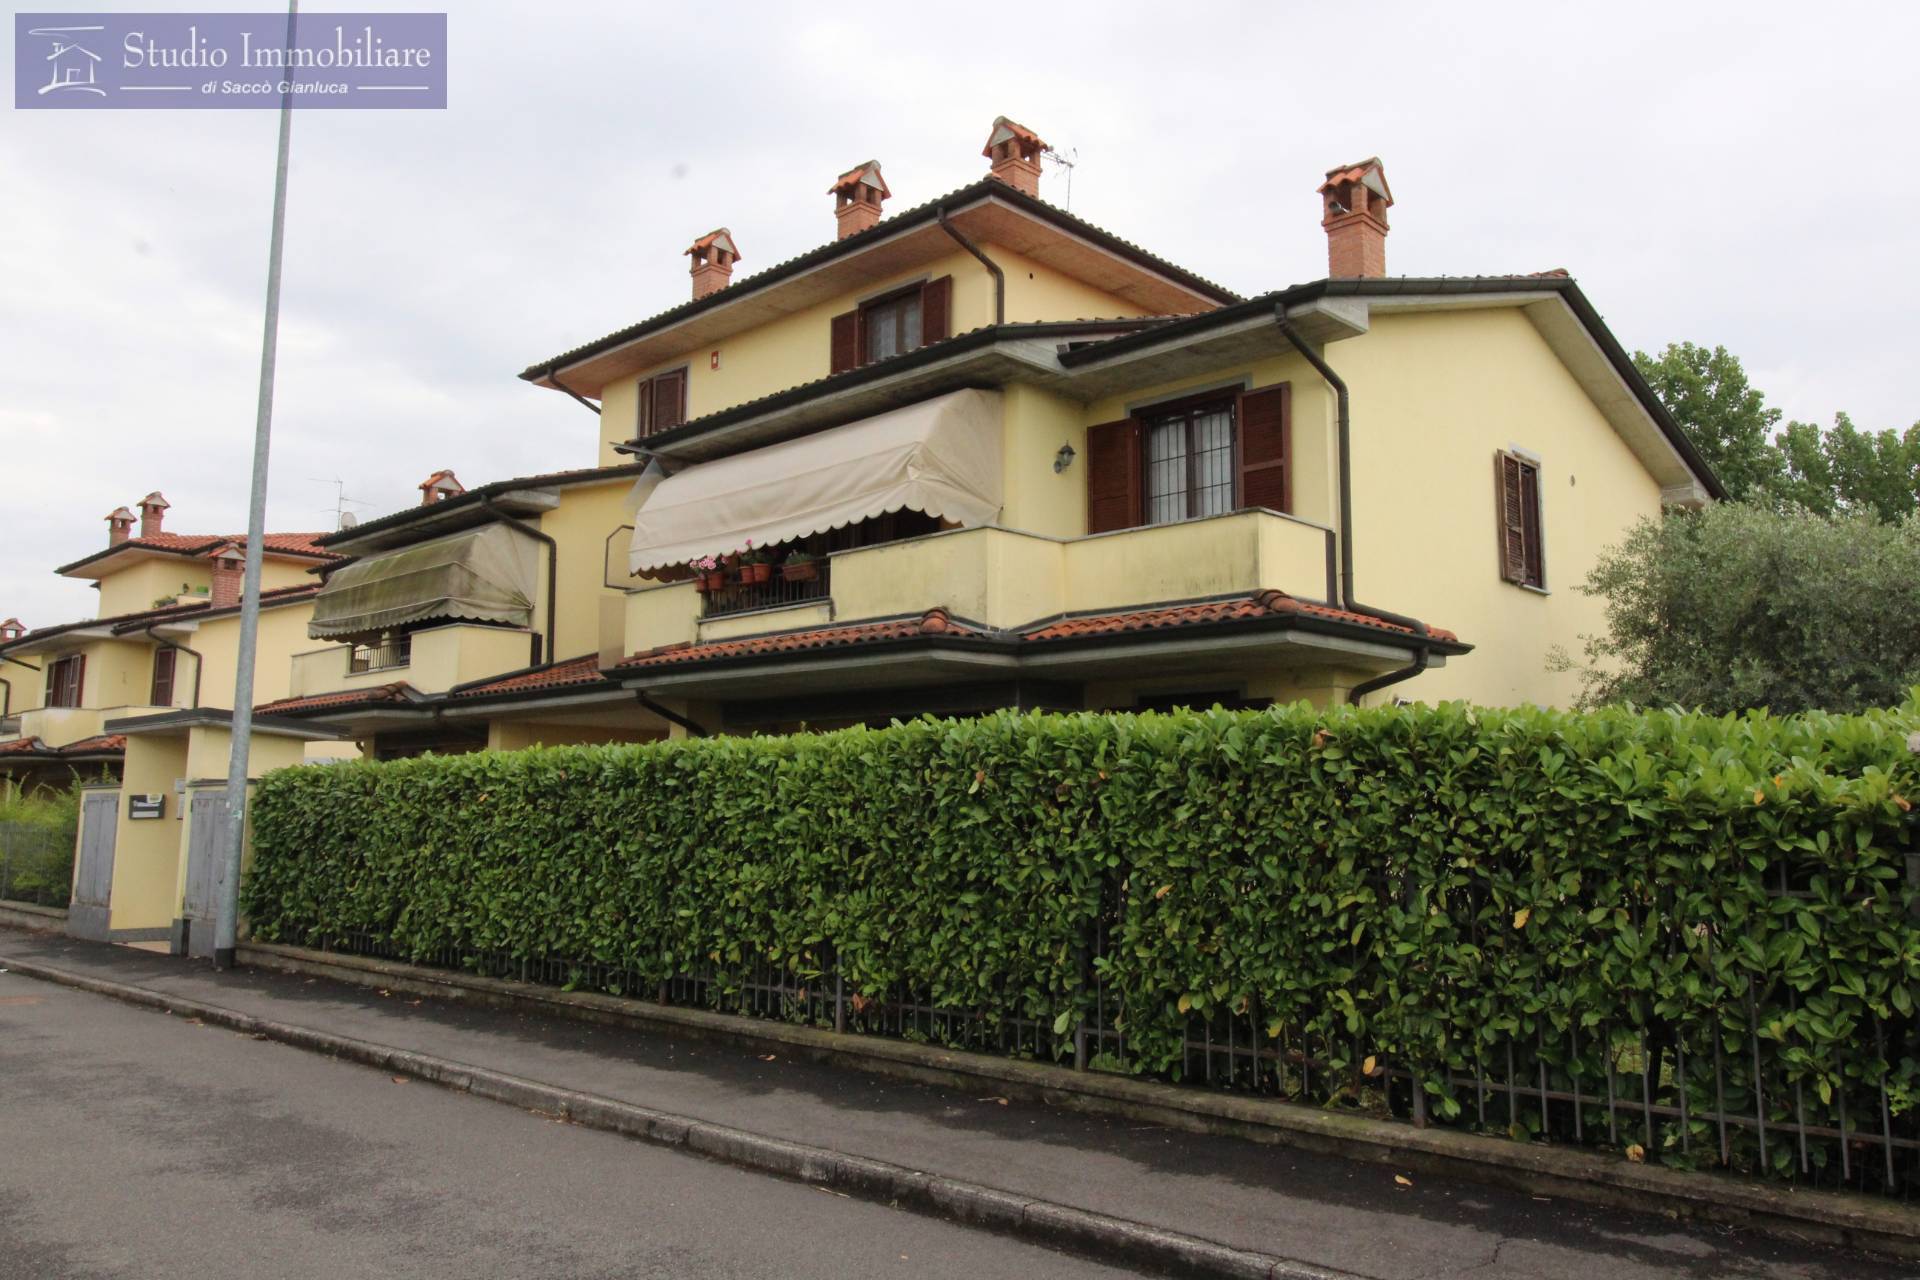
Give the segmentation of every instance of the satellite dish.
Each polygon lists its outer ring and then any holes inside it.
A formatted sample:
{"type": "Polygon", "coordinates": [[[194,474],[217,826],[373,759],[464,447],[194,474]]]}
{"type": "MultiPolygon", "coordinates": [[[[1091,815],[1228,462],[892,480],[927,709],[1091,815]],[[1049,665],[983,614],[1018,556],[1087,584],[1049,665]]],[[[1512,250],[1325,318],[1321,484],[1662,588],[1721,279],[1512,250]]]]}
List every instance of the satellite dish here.
{"type": "Polygon", "coordinates": [[[355,528],[359,522],[357,515],[351,511],[343,510],[339,516],[339,529],[345,530],[355,528]]]}

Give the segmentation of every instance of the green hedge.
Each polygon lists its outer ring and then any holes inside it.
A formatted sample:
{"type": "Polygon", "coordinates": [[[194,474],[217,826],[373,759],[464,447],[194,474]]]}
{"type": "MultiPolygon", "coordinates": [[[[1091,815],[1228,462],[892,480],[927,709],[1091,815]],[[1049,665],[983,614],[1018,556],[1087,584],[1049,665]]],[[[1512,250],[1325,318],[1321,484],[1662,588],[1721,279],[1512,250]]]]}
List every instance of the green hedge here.
{"type": "MultiPolygon", "coordinates": [[[[943,1008],[1038,1021],[1059,1053],[1103,998],[1124,1032],[1127,1070],[1191,1073],[1185,1037],[1234,1018],[1311,1057],[1327,1099],[1379,1104],[1387,1065],[1411,1071],[1440,1120],[1479,1114],[1462,1076],[1523,1050],[1523,1076],[1545,1065],[1555,1082],[1657,1064],[1655,1085],[1689,1094],[1693,1146],[1717,1141],[1700,1118],[1716,1097],[1753,1112],[1750,1031],[1758,1034],[1770,1124],[1808,1104],[1823,1115],[1851,1099],[1853,1128],[1879,1121],[1877,1088],[1886,1081],[1889,1115],[1908,1126],[1917,1079],[1912,1032],[1920,943],[1906,883],[1907,800],[1920,792],[1905,741],[1920,719],[1915,705],[1881,714],[1726,718],[1621,710],[1582,714],[1438,707],[1121,715],[1016,715],[806,736],[547,749],[279,771],[261,784],[244,906],[257,936],[309,944],[369,932],[414,958],[453,953],[596,962],[653,982],[711,967],[733,992],[757,961],[809,979],[833,966],[850,991],[875,1000],[908,991],[943,1008]],[[1709,1070],[1717,1040],[1726,1060],[1718,1083],[1709,1070]]],[[[1681,1126],[1663,1119],[1655,1146],[1677,1160],[1681,1126]]],[[[1523,1113],[1506,1117],[1517,1133],[1561,1126],[1523,1113]]],[[[1766,1161],[1782,1173],[1798,1158],[1776,1140],[1766,1161]]],[[[1751,1138],[1735,1132],[1736,1163],[1755,1164],[1751,1138]]]]}

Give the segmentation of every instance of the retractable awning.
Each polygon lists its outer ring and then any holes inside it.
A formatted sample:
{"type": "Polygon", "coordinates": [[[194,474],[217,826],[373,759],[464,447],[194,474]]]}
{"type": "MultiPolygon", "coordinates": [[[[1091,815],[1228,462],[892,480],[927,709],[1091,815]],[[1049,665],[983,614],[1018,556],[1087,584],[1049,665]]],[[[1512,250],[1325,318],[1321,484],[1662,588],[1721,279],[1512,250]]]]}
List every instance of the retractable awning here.
{"type": "Polygon", "coordinates": [[[774,545],[907,508],[969,526],[992,522],[1003,504],[1001,395],[997,391],[961,390],[819,433],[689,467],[658,482],[637,512],[629,559],[629,572],[637,573],[756,546],[774,545]]]}
{"type": "Polygon", "coordinates": [[[334,572],[316,597],[308,635],[326,639],[381,632],[408,623],[445,617],[530,627],[538,581],[538,548],[533,540],[506,524],[492,524],[356,561],[334,572]]]}

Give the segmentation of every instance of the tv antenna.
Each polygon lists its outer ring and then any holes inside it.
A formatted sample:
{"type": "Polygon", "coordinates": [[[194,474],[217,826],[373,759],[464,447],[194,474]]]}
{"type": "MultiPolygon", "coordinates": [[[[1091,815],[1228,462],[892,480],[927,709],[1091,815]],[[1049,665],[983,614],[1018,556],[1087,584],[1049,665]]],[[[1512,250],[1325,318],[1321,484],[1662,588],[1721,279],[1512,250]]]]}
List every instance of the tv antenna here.
{"type": "Polygon", "coordinates": [[[344,480],[338,477],[309,477],[310,482],[334,485],[335,497],[332,507],[335,529],[344,529],[352,527],[358,522],[357,514],[348,508],[355,506],[368,505],[365,501],[349,497],[344,492],[344,480]]]}
{"type": "Polygon", "coordinates": [[[1077,163],[1077,148],[1069,148],[1064,151],[1049,147],[1042,152],[1043,159],[1066,171],[1066,196],[1061,206],[1070,212],[1073,170],[1077,163]]]}

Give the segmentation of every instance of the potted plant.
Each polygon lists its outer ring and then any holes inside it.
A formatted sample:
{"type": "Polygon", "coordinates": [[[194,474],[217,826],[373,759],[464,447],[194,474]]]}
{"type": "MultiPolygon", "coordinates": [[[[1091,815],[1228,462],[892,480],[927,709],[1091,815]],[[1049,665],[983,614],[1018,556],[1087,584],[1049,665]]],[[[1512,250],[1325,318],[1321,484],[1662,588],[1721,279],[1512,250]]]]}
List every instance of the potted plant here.
{"type": "Polygon", "coordinates": [[[769,582],[772,576],[772,566],[769,562],[767,552],[763,549],[756,549],[750,539],[739,557],[740,567],[740,579],[743,585],[760,585],[769,582]]]}
{"type": "Polygon", "coordinates": [[[719,561],[710,555],[692,561],[689,566],[695,576],[697,590],[709,594],[723,589],[727,578],[719,561]]]}
{"type": "Polygon", "coordinates": [[[799,583],[817,580],[819,573],[819,562],[818,557],[804,550],[796,550],[789,554],[782,566],[782,575],[785,581],[791,583],[799,583]]]}

